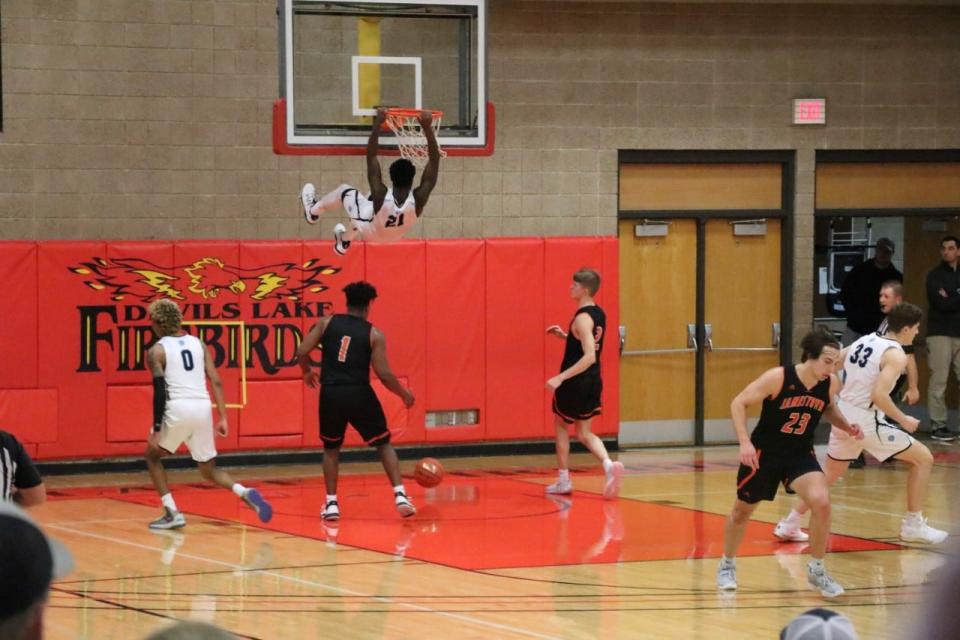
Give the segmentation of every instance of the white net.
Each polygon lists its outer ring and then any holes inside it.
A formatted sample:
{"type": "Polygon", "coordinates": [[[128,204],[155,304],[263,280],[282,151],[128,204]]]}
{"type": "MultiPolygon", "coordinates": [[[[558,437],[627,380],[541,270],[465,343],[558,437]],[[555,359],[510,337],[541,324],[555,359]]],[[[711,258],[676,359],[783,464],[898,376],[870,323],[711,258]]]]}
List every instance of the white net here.
{"type": "MultiPolygon", "coordinates": [[[[386,124],[396,137],[401,156],[411,161],[417,168],[421,169],[428,163],[428,151],[426,138],[423,133],[419,120],[419,112],[408,110],[388,110],[386,117],[386,124]]],[[[442,112],[433,111],[432,125],[435,135],[439,136],[439,131],[442,112]]],[[[440,148],[440,157],[446,157],[446,153],[440,148]]]]}

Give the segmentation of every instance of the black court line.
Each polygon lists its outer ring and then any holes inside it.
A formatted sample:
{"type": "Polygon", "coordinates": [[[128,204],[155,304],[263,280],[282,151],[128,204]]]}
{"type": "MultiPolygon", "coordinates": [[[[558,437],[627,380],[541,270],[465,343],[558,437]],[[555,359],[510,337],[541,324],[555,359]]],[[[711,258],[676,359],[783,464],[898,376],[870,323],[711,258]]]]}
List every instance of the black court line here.
{"type": "MultiPolygon", "coordinates": [[[[51,591],[57,591],[117,608],[124,610],[173,621],[177,623],[180,619],[147,609],[128,605],[103,598],[99,598],[91,596],[75,591],[61,588],[57,586],[51,586],[51,591]]],[[[255,636],[246,635],[231,631],[236,637],[251,640],[262,640],[255,636]]],[[[183,611],[192,611],[192,609],[183,609],[183,611]]]]}

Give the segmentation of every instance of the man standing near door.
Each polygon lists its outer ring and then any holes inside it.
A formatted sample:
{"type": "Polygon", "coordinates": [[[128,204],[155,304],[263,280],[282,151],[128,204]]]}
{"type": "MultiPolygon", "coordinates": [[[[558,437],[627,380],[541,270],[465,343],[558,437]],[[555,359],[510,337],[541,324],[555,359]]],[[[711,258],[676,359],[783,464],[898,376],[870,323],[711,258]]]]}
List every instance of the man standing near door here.
{"type": "Polygon", "coordinates": [[[949,442],[957,439],[957,433],[947,428],[947,409],[944,397],[951,364],[960,375],[960,274],[957,269],[960,240],[954,236],[946,236],[942,239],[940,250],[941,262],[928,273],[926,280],[926,290],[929,304],[927,330],[928,361],[931,373],[928,388],[928,408],[932,438],[944,442],[949,442]]]}
{"type": "Polygon", "coordinates": [[[863,262],[852,269],[844,280],[840,295],[846,313],[847,323],[842,342],[847,347],[860,337],[877,330],[884,316],[878,301],[881,287],[885,282],[892,281],[903,282],[903,274],[891,263],[895,248],[893,242],[887,238],[881,238],[877,240],[874,257],[863,262]]]}

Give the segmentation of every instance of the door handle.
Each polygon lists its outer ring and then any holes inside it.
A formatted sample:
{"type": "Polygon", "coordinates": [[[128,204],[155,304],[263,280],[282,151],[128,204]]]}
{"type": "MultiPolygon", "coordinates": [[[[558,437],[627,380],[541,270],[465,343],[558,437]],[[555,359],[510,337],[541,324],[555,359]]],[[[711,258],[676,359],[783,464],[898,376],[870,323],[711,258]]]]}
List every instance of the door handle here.
{"type": "Polygon", "coordinates": [[[713,352],[778,352],[781,339],[781,326],[779,322],[774,322],[772,325],[772,347],[713,347],[712,339],[712,327],[709,323],[705,325],[705,334],[707,342],[707,350],[713,352]]]}
{"type": "Polygon", "coordinates": [[[696,323],[687,324],[687,348],[652,349],[632,350],[624,350],[626,333],[626,327],[620,326],[621,346],[620,352],[622,356],[657,355],[663,354],[692,353],[696,352],[698,348],[696,337],[696,323]]]}

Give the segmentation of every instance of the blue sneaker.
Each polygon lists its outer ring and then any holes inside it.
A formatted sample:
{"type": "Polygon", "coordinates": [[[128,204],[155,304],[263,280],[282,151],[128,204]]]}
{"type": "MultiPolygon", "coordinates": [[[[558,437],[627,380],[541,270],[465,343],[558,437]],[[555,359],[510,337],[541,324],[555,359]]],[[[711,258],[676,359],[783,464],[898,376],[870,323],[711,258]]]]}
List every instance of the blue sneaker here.
{"type": "Polygon", "coordinates": [[[272,507],[255,488],[249,488],[244,493],[241,498],[248,506],[255,511],[260,521],[265,523],[271,521],[273,512],[272,507]]]}

